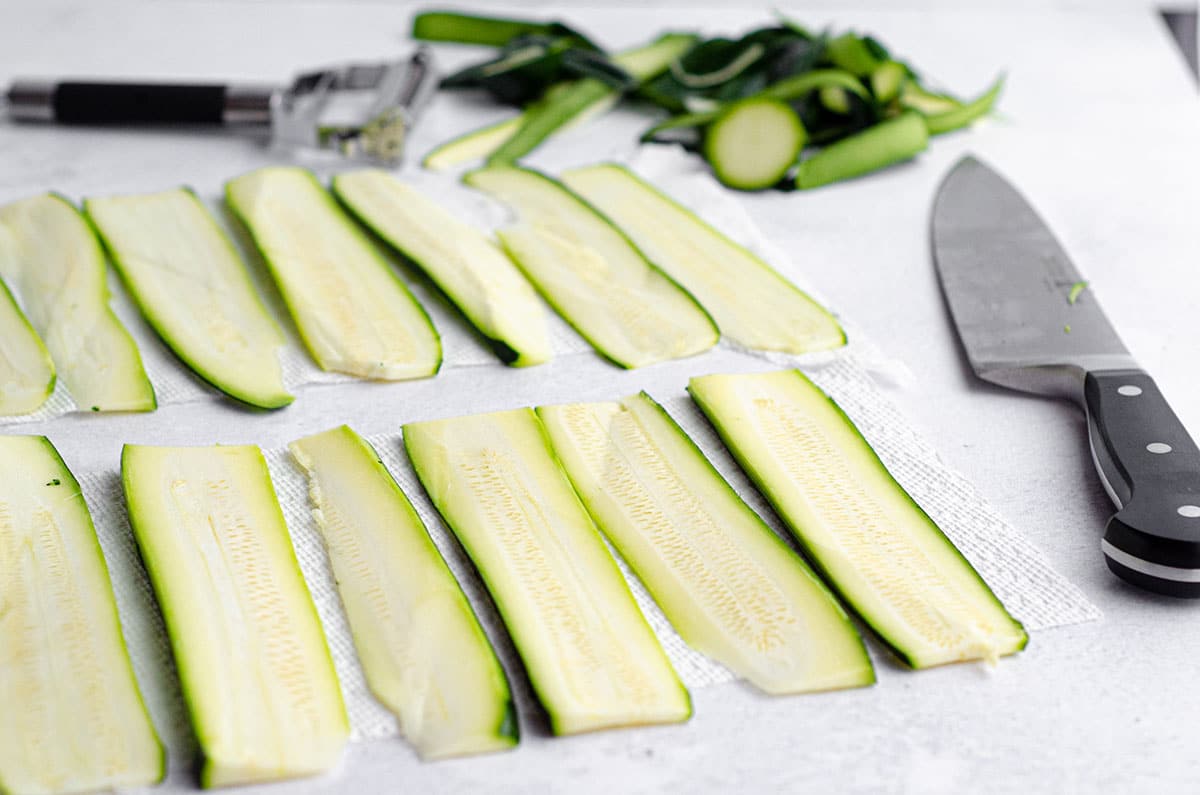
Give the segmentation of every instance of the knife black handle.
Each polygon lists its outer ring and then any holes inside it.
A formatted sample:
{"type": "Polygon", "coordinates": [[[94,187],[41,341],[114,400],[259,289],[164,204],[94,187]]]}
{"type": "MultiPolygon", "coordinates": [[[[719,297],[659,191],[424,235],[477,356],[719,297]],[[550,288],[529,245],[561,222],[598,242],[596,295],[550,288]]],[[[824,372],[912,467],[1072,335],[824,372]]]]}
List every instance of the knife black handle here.
{"type": "Polygon", "coordinates": [[[1109,568],[1119,576],[1143,588],[1173,596],[1200,597],[1200,450],[1165,400],[1152,378],[1140,369],[1089,372],[1085,379],[1085,398],[1091,447],[1097,468],[1118,510],[1107,525],[1102,546],[1109,568]]]}

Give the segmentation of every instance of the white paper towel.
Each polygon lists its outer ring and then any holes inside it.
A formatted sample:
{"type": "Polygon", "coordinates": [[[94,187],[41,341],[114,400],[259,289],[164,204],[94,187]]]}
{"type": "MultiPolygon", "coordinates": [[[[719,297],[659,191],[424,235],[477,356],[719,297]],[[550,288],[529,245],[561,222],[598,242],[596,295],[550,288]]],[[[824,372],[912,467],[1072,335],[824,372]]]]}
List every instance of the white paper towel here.
{"type": "MultiPolygon", "coordinates": [[[[894,475],[974,565],[1008,609],[1032,631],[1099,618],[1099,612],[1078,589],[1053,570],[1043,555],[996,514],[964,479],[948,468],[905,422],[894,406],[874,388],[864,370],[848,357],[825,365],[805,368],[808,375],[837,401],[854,421],[894,475]]],[[[164,630],[129,530],[117,471],[85,474],[80,480],[109,564],[125,633],[137,674],[153,716],[174,758],[189,758],[193,748],[164,630]]],[[[301,566],[326,631],[356,739],[392,736],[398,731],[395,719],[368,692],[319,532],[311,514],[305,476],[284,448],[264,452],[301,566]]],[[[428,500],[402,450],[401,434],[391,433],[368,438],[410,499],[480,616],[508,671],[520,671],[518,660],[475,570],[428,500]]],[[[785,539],[789,536],[763,498],[752,486],[693,403],[681,394],[654,394],[747,503],[785,539]]],[[[635,597],[688,688],[698,688],[733,680],[731,672],[688,647],[671,627],[642,585],[618,559],[635,597]]],[[[515,689],[519,703],[529,707],[530,696],[519,677],[515,689]]]]}
{"type": "MultiPolygon", "coordinates": [[[[850,341],[846,349],[797,357],[742,350],[783,366],[799,366],[836,400],[861,429],[890,470],[971,561],[1011,612],[1032,630],[1094,619],[1100,614],[1077,589],[1051,568],[1039,551],[996,515],[964,478],[945,466],[875,385],[871,376],[902,385],[909,377],[903,365],[887,358],[844,319],[850,341]]],[[[134,667],[154,719],[174,759],[188,759],[195,752],[161,620],[129,531],[116,468],[79,477],[107,558],[134,667]]],[[[302,568],[325,627],[356,738],[386,737],[397,732],[397,722],[367,691],[317,527],[310,516],[305,478],[284,448],[265,452],[302,568]]],[[[635,169],[808,290],[791,258],[764,240],[747,214],[688,159],[669,149],[646,149],[630,161],[635,169]]],[[[416,508],[480,616],[508,671],[520,671],[516,655],[472,566],[431,506],[401,449],[399,433],[369,438],[416,508]]],[[[152,334],[118,284],[113,305],[137,339],[162,403],[223,398],[191,377],[152,334]]],[[[699,411],[684,394],[654,394],[753,509],[786,538],[780,522],[733,461],[699,411]]],[[[733,680],[732,673],[685,646],[629,569],[621,564],[635,596],[687,686],[695,688],[733,680]]],[[[427,284],[409,279],[442,334],[447,366],[502,367],[482,342],[427,284]]],[[[505,210],[443,176],[414,172],[403,176],[463,217],[487,229],[504,224],[505,210]]],[[[350,380],[317,370],[298,343],[278,297],[257,260],[251,257],[251,269],[269,306],[281,320],[290,340],[283,354],[286,385],[293,389],[309,383],[350,380]]],[[[560,357],[593,355],[585,342],[556,317],[551,317],[555,350],[560,357]]],[[[72,409],[69,398],[60,391],[36,417],[43,418],[72,409]]],[[[527,684],[518,676],[513,683],[520,707],[531,707],[527,684]]]]}

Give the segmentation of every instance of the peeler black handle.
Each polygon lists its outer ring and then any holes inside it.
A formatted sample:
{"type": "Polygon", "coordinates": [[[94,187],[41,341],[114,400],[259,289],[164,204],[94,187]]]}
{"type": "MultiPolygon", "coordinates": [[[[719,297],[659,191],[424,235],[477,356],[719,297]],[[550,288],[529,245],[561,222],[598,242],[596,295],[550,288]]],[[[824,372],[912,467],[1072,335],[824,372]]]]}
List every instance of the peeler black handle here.
{"type": "Polygon", "coordinates": [[[190,125],[269,124],[272,89],[264,87],[251,87],[214,84],[189,84],[95,81],[51,81],[22,79],[14,82],[8,92],[10,115],[16,120],[95,125],[185,124],[190,125]]]}

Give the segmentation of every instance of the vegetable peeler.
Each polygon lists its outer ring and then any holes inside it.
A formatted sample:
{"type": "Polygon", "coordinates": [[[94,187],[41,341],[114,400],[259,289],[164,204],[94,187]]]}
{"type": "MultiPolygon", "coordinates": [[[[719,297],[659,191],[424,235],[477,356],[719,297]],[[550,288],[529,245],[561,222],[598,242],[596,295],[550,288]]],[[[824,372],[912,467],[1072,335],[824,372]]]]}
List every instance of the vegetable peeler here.
{"type": "Polygon", "coordinates": [[[14,121],[82,125],[215,126],[245,133],[266,134],[274,143],[287,147],[330,149],[344,156],[394,164],[400,160],[408,130],[436,90],[437,80],[430,51],[423,46],[408,57],[389,62],[343,65],[301,73],[287,87],[259,84],[202,84],[61,80],[18,78],[12,82],[6,94],[7,116],[14,121]]]}

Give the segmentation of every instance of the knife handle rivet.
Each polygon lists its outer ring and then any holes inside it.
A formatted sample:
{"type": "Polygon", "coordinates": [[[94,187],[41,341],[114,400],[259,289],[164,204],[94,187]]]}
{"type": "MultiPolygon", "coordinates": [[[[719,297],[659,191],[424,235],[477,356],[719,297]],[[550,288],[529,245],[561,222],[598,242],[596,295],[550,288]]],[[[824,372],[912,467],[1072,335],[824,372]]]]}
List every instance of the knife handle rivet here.
{"type": "Polygon", "coordinates": [[[1192,505],[1182,505],[1177,509],[1177,513],[1182,516],[1188,518],[1200,518],[1200,506],[1192,505]]]}
{"type": "Polygon", "coordinates": [[[1143,390],[1139,387],[1135,385],[1122,385],[1117,390],[1118,393],[1123,396],[1137,396],[1142,394],[1143,390]]]}
{"type": "Polygon", "coordinates": [[[1146,450],[1155,454],[1165,454],[1171,452],[1173,448],[1168,444],[1160,442],[1153,442],[1146,445],[1146,450]]]}

